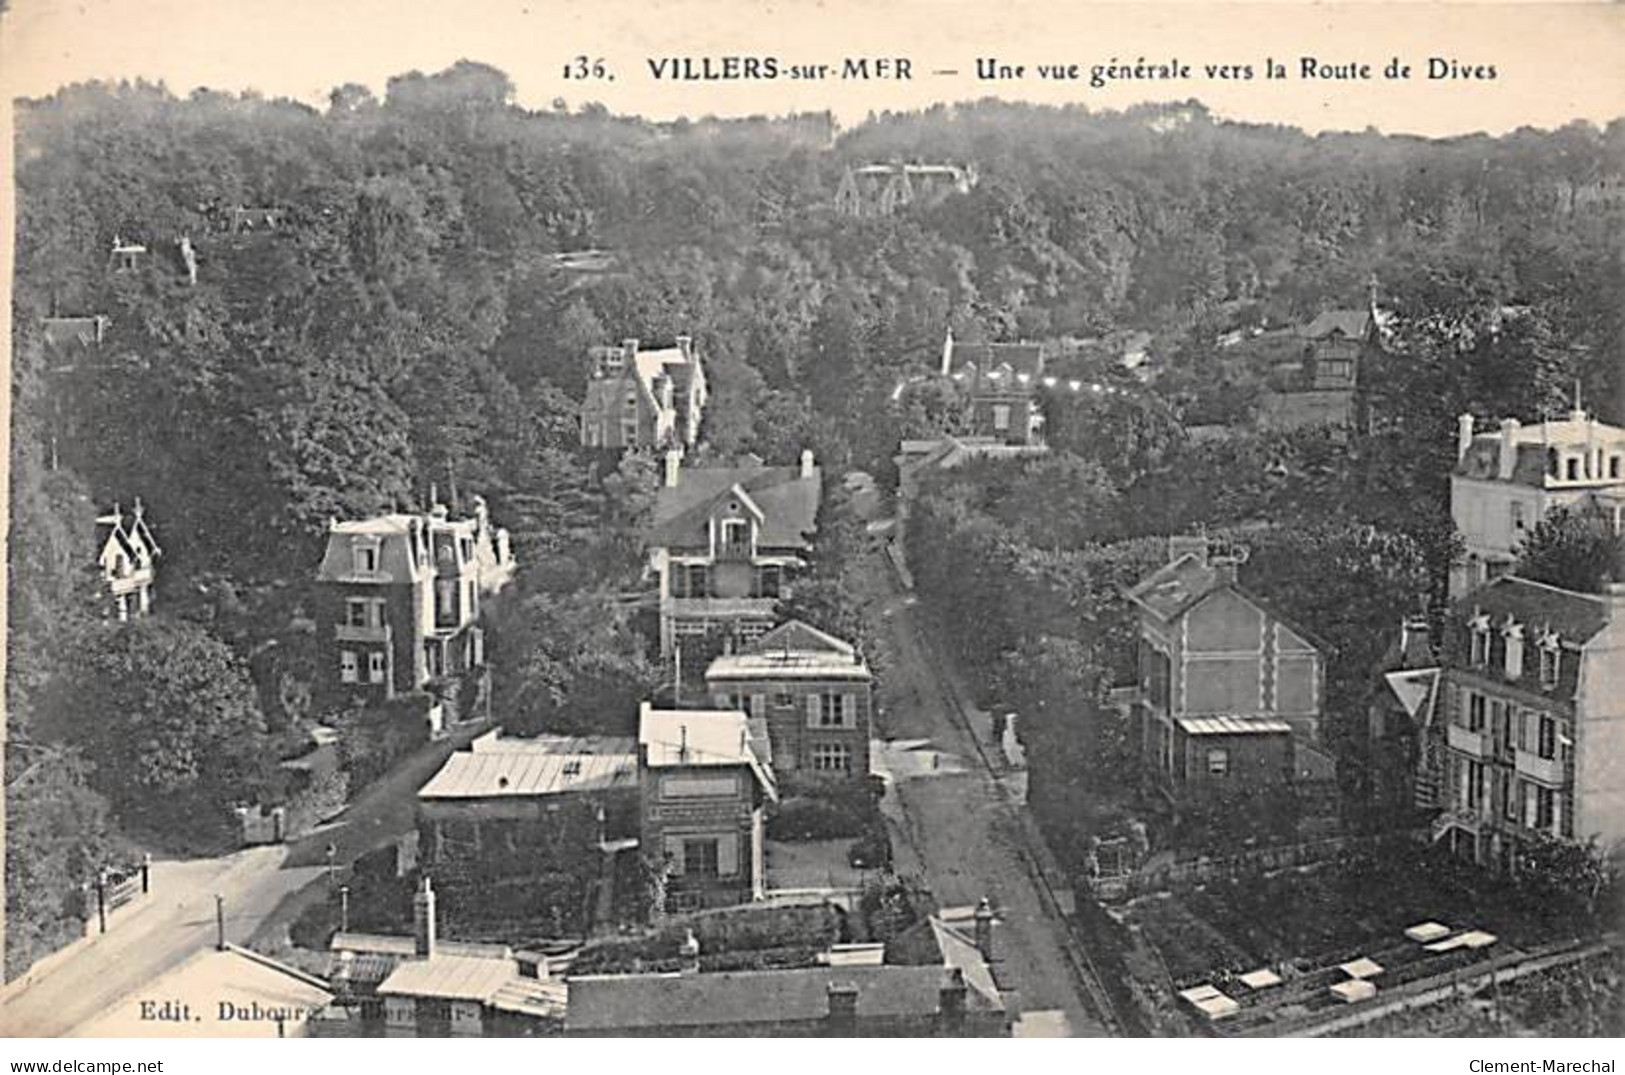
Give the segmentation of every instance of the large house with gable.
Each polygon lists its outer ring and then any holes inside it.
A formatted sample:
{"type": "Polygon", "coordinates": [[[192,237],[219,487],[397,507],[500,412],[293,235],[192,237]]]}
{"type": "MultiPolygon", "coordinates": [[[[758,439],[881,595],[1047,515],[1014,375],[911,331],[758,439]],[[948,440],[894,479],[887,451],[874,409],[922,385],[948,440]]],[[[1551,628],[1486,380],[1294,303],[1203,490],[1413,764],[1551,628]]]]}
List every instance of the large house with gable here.
{"type": "Polygon", "coordinates": [[[1143,768],[1148,784],[1177,803],[1238,800],[1271,789],[1306,789],[1334,779],[1333,761],[1320,746],[1325,670],[1323,650],[1307,631],[1283,617],[1236,582],[1237,560],[1213,554],[1204,538],[1170,538],[1169,561],[1127,593],[1139,613],[1138,682],[1127,698],[1139,727],[1143,768]]]}
{"type": "Polygon", "coordinates": [[[810,451],[802,451],[798,466],[773,467],[751,456],[731,465],[684,467],[676,452],[667,453],[664,478],[645,540],[650,570],[658,581],[661,655],[683,661],[695,675],[702,675],[710,657],[762,635],[775,626],[778,602],[788,595],[795,574],[805,566],[821,504],[821,474],[810,451]]]}
{"type": "Polygon", "coordinates": [[[699,440],[701,423],[708,396],[704,366],[689,336],[678,336],[674,347],[658,350],[641,348],[638,339],[627,339],[618,347],[597,347],[592,352],[593,367],[582,408],[581,442],[585,447],[618,450],[641,447],[693,447],[699,440]]]}

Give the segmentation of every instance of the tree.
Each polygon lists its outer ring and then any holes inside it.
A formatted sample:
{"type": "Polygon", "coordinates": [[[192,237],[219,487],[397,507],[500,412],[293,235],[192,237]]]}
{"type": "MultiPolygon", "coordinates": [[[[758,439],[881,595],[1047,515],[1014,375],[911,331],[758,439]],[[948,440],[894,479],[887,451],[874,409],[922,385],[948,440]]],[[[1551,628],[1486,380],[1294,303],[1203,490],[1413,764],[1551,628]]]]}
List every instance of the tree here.
{"type": "Polygon", "coordinates": [[[1625,580],[1625,535],[1616,532],[1611,517],[1600,507],[1589,505],[1576,508],[1564,507],[1548,513],[1525,538],[1520,548],[1516,575],[1564,589],[1587,593],[1599,593],[1606,582],[1625,580]]]}
{"type": "Polygon", "coordinates": [[[245,666],[229,649],[198,625],[157,616],[126,623],[105,622],[89,625],[75,643],[53,687],[46,727],[81,752],[90,767],[91,785],[107,796],[122,818],[207,830],[224,821],[224,809],[235,799],[252,799],[269,763],[263,719],[245,666]]]}
{"type": "Polygon", "coordinates": [[[80,887],[108,863],[114,844],[106,800],[87,786],[85,765],[71,752],[47,746],[24,752],[14,744],[7,768],[6,803],[6,980],[73,937],[82,924],[83,903],[80,887]]]}

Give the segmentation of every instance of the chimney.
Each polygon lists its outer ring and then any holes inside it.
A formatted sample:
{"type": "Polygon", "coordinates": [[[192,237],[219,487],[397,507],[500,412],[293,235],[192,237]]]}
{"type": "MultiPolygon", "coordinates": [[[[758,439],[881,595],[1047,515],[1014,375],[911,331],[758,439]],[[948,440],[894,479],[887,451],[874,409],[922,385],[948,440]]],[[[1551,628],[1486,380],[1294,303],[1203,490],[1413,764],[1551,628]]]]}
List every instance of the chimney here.
{"type": "Polygon", "coordinates": [[[943,377],[951,376],[951,367],[954,344],[951,327],[946,332],[941,357],[941,367],[940,372],[943,377]]]}
{"type": "Polygon", "coordinates": [[[994,916],[988,899],[984,896],[978,904],[974,913],[974,933],[975,943],[984,961],[991,964],[995,961],[993,934],[994,916]]]}
{"type": "Polygon", "coordinates": [[[967,987],[960,967],[947,967],[946,972],[946,979],[939,990],[939,1018],[941,1029],[950,1032],[957,1032],[963,1028],[966,1011],[967,987]]]}
{"type": "Polygon", "coordinates": [[[629,338],[622,341],[623,359],[630,367],[635,361],[639,347],[639,340],[635,338],[629,338]]]}
{"type": "Polygon", "coordinates": [[[677,347],[686,359],[692,359],[692,337],[687,335],[680,335],[675,338],[675,342],[677,347]]]}
{"type": "Polygon", "coordinates": [[[803,478],[808,478],[813,476],[815,468],[815,457],[813,451],[809,449],[804,449],[800,454],[800,476],[803,478]]]}
{"type": "Polygon", "coordinates": [[[1520,425],[1516,418],[1507,418],[1502,420],[1500,428],[1498,467],[1498,478],[1503,481],[1511,479],[1516,459],[1517,446],[1516,441],[1520,425]]]}
{"type": "Polygon", "coordinates": [[[1413,667],[1431,661],[1430,627],[1427,618],[1421,615],[1408,615],[1402,618],[1400,633],[1400,657],[1404,667],[1413,667]]]}
{"type": "Polygon", "coordinates": [[[827,984],[828,1019],[838,1030],[848,1031],[855,1026],[859,991],[855,984],[848,982],[832,982],[827,984]]]}
{"type": "Polygon", "coordinates": [[[682,962],[681,970],[685,974],[697,974],[700,970],[700,963],[701,945],[691,928],[680,946],[680,954],[682,962]]]}
{"type": "Polygon", "coordinates": [[[430,878],[425,874],[413,901],[415,953],[422,958],[429,958],[434,955],[436,942],[436,915],[435,898],[430,878]]]}
{"type": "Polygon", "coordinates": [[[1464,413],[1458,416],[1458,461],[1464,458],[1471,447],[1475,432],[1475,421],[1472,413],[1464,413]]]}
{"type": "Polygon", "coordinates": [[[683,454],[680,449],[673,448],[667,450],[664,456],[664,468],[663,485],[668,488],[675,488],[679,483],[683,454]]]}

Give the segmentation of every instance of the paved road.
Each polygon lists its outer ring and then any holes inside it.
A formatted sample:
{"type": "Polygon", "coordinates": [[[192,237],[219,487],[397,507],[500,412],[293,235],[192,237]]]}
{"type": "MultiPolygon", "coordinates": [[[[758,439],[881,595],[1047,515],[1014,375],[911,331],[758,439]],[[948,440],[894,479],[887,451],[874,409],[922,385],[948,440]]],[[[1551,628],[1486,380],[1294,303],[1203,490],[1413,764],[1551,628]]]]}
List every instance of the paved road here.
{"type": "Polygon", "coordinates": [[[930,643],[917,620],[910,601],[891,584],[889,572],[876,572],[876,583],[889,589],[879,614],[882,622],[879,635],[890,654],[880,734],[893,740],[882,761],[895,776],[894,790],[909,848],[899,855],[902,866],[914,858],[941,906],[972,905],[986,895],[1002,915],[995,943],[1019,991],[1022,1010],[1057,1012],[1044,1021],[1047,1030],[1078,1036],[1101,1036],[1107,1032],[1087,1008],[1063,951],[1068,938],[1065,924],[1048,915],[1022,860],[1019,830],[1006,792],[982,763],[969,734],[954,714],[942,685],[935,681],[925,649],[930,643]]]}
{"type": "Polygon", "coordinates": [[[134,993],[216,939],[216,893],[225,897],[227,940],[239,944],[259,943],[291,921],[305,905],[325,897],[326,846],[333,843],[341,866],[409,831],[415,822],[415,793],[451,751],[481,729],[473,726],[457,729],[450,738],[424,747],[370,787],[331,825],[288,846],[256,848],[217,858],[153,864],[153,895],[115,920],[113,929],[37,973],[25,988],[6,996],[0,1007],[0,1037],[59,1037],[68,1035],[123,998],[134,993]]]}

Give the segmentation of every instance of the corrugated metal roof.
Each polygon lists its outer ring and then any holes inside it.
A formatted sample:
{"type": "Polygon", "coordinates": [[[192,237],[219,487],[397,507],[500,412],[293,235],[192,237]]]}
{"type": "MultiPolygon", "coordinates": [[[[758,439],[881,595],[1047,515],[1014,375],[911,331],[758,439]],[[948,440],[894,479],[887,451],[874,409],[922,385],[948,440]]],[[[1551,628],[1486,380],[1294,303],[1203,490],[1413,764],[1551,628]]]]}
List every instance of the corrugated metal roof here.
{"type": "Polygon", "coordinates": [[[549,739],[536,741],[502,740],[483,744],[475,751],[453,753],[438,773],[418,792],[420,799],[456,799],[502,797],[535,797],[636,787],[637,779],[637,758],[631,739],[549,739]]]}
{"type": "Polygon", "coordinates": [[[511,960],[437,954],[428,959],[403,962],[378,988],[377,994],[467,1000],[488,1002],[517,977],[517,968],[511,960]]]}
{"type": "Polygon", "coordinates": [[[1284,721],[1271,719],[1245,718],[1230,716],[1218,716],[1199,718],[1183,718],[1178,721],[1179,727],[1189,735],[1283,734],[1292,732],[1291,725],[1284,721]]]}

